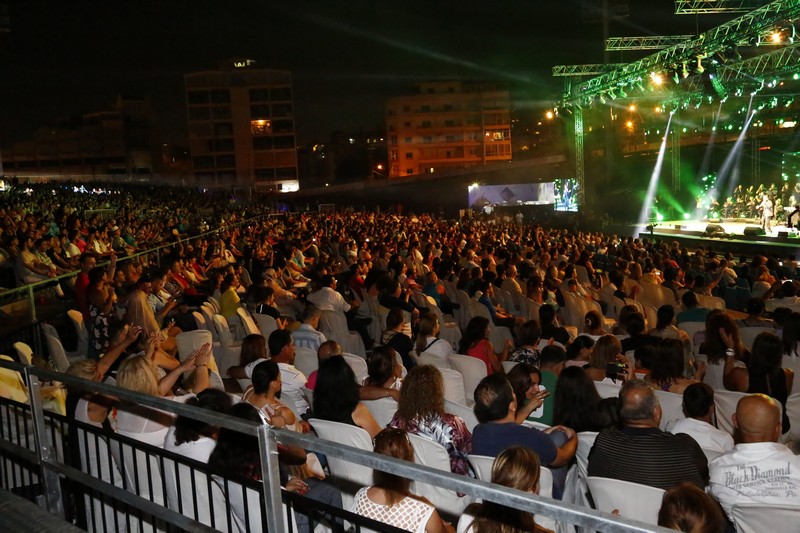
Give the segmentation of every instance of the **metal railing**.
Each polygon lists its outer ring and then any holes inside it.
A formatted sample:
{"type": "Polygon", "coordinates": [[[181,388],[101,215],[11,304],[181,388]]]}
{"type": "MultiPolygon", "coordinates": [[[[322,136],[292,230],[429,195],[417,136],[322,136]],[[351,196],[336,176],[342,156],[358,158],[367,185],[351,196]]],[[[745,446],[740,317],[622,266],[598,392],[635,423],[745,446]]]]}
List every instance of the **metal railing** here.
{"type": "MultiPolygon", "coordinates": [[[[29,405],[0,399],[0,484],[9,489],[8,480],[15,480],[17,487],[40,487],[39,504],[55,515],[65,518],[64,485],[70,483],[76,487],[69,492],[86,496],[88,504],[114,505],[126,521],[155,528],[200,531],[236,531],[233,521],[249,530],[258,526],[272,532],[292,531],[291,512],[283,508],[300,502],[320,513],[367,528],[388,531],[388,526],[280,490],[278,443],[297,446],[356,464],[383,471],[536,514],[599,531],[625,533],[669,530],[574,505],[388,457],[312,436],[269,427],[207,410],[48,370],[0,360],[0,368],[22,373],[29,392],[29,405]],[[257,438],[260,449],[262,482],[236,480],[227,473],[213,472],[205,465],[126,437],[43,410],[39,394],[42,381],[60,381],[68,387],[113,397],[119,400],[191,418],[257,438]],[[170,488],[152,470],[140,479],[148,479],[146,488],[126,482],[119,486],[87,471],[70,458],[70,444],[66,435],[80,435],[83,443],[106,441],[109,448],[96,456],[130,453],[142,455],[132,464],[144,469],[152,461],[160,473],[170,464],[205,477],[192,477],[190,497],[183,504],[171,505],[152,496],[160,488],[165,495],[170,488]],[[197,488],[203,485],[221,493],[232,508],[237,503],[250,511],[250,516],[238,517],[228,512],[228,523],[197,519],[200,505],[213,510],[209,500],[199,501],[197,488]]],[[[124,466],[119,468],[123,476],[142,473],[128,470],[124,466]]]]}

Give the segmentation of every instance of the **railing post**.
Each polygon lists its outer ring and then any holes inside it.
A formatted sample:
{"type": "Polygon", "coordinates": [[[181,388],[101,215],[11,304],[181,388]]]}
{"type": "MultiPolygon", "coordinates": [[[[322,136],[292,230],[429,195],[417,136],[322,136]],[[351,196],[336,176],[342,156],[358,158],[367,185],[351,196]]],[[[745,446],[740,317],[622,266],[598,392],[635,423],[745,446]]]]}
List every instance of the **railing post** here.
{"type": "Polygon", "coordinates": [[[30,318],[32,323],[35,323],[37,319],[36,313],[36,309],[33,285],[28,285],[28,297],[30,309],[30,318]]]}
{"type": "Polygon", "coordinates": [[[281,487],[278,457],[277,439],[270,427],[262,424],[258,429],[258,436],[262,470],[262,477],[264,488],[264,503],[266,511],[267,531],[274,532],[289,532],[286,521],[286,515],[283,509],[281,493],[281,487]]]}
{"type": "Polygon", "coordinates": [[[34,440],[37,450],[37,455],[40,468],[44,492],[44,504],[50,513],[64,518],[63,500],[59,476],[48,464],[53,461],[55,449],[48,433],[44,418],[41,396],[41,383],[37,377],[31,373],[31,367],[25,367],[25,376],[29,392],[29,399],[33,418],[34,440]]]}

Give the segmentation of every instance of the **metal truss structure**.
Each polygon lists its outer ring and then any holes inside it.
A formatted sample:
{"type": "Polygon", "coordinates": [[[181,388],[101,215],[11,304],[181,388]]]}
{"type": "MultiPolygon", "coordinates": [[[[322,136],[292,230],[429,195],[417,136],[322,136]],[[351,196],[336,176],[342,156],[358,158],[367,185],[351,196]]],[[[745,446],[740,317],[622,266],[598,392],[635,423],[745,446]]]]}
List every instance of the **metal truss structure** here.
{"type": "Polygon", "coordinates": [[[708,56],[728,50],[737,44],[749,40],[754,40],[775,26],[800,15],[800,0],[777,0],[762,7],[710,30],[684,42],[659,51],[640,60],[625,65],[572,87],[569,94],[564,95],[563,105],[587,103],[595,97],[610,90],[632,85],[645,79],[653,72],[695,60],[699,56],[708,56]]]}
{"type": "Polygon", "coordinates": [[[560,65],[552,67],[552,76],[557,77],[567,77],[586,76],[591,75],[595,76],[607,73],[625,65],[624,63],[619,63],[615,64],[595,64],[573,65],[560,65]]]}
{"type": "Polygon", "coordinates": [[[675,14],[708,14],[731,13],[743,13],[748,12],[763,6],[768,2],[765,0],[675,0],[675,14]]]}
{"type": "Polygon", "coordinates": [[[652,50],[659,50],[685,42],[693,38],[693,35],[677,35],[673,36],[651,36],[629,37],[613,37],[606,39],[605,46],[606,51],[652,50]]]}

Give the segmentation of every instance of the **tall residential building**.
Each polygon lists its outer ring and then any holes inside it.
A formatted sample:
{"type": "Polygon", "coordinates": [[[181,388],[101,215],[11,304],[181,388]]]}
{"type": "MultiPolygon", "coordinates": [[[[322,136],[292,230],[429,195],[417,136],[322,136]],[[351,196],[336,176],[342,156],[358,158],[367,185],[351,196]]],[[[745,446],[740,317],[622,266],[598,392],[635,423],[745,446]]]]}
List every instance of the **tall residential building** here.
{"type": "Polygon", "coordinates": [[[431,173],[448,168],[459,168],[510,160],[512,156],[511,145],[510,99],[508,90],[500,84],[483,82],[448,81],[418,83],[414,95],[393,98],[389,100],[386,111],[389,164],[389,177],[394,178],[423,173],[431,173]]]}
{"type": "Polygon", "coordinates": [[[38,128],[31,140],[19,141],[3,149],[3,171],[7,176],[57,178],[82,180],[109,176],[124,176],[149,175],[158,171],[156,154],[158,150],[154,132],[154,118],[146,100],[119,96],[111,110],[89,113],[63,121],[57,125],[38,128]]]}
{"type": "Polygon", "coordinates": [[[200,182],[220,185],[251,186],[260,191],[275,190],[289,191],[298,189],[298,178],[292,96],[292,77],[290,72],[256,68],[254,60],[238,59],[222,63],[219,70],[193,73],[185,75],[186,100],[188,112],[189,137],[193,171],[200,182]]]}

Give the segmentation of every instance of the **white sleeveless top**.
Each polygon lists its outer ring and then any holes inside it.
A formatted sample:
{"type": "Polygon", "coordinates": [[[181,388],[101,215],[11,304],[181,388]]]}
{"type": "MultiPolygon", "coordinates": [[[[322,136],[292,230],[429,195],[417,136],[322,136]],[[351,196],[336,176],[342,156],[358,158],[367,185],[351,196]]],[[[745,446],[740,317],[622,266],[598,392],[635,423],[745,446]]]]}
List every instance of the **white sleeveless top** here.
{"type": "Polygon", "coordinates": [[[392,506],[385,505],[374,502],[367,496],[368,487],[364,487],[356,493],[353,509],[354,513],[415,533],[425,533],[426,525],[434,510],[433,506],[410,497],[406,497],[399,502],[392,506]]]}

